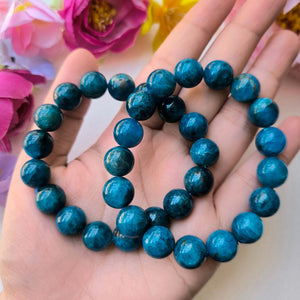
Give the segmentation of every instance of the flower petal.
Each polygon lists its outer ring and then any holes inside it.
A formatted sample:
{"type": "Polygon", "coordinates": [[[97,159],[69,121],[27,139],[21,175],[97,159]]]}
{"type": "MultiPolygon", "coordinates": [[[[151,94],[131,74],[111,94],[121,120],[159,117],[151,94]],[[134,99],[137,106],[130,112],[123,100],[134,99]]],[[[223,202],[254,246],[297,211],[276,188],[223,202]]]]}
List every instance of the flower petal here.
{"type": "Polygon", "coordinates": [[[14,112],[12,100],[7,98],[0,98],[0,108],[1,106],[0,115],[0,121],[1,119],[0,126],[0,140],[2,140],[6,135],[10,126],[13,116],[14,112]]]}

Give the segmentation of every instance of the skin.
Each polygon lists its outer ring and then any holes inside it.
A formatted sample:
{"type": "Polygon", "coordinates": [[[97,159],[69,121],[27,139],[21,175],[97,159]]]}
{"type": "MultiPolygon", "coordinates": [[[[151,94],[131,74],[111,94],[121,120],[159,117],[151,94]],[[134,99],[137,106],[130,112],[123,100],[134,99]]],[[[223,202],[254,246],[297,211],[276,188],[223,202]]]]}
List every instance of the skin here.
{"type": "MultiPolygon", "coordinates": [[[[0,275],[3,282],[3,290],[0,299],[190,299],[207,281],[217,269],[218,264],[209,258],[199,269],[185,270],[177,264],[172,255],[162,260],[152,259],[142,250],[125,254],[111,245],[106,251],[96,253],[86,249],[79,237],[73,238],[63,236],[56,230],[55,217],[46,216],[39,212],[34,203],[34,190],[24,185],[19,177],[20,167],[30,158],[22,151],[12,181],[5,213],[0,248],[0,275]]],[[[231,221],[238,213],[249,210],[248,203],[249,195],[259,184],[256,177],[256,167],[263,156],[256,152],[236,168],[237,164],[252,140],[257,130],[250,122],[247,116],[248,105],[239,103],[228,97],[228,91],[211,91],[202,82],[197,88],[176,90],[186,103],[188,112],[196,111],[203,114],[209,121],[208,137],[215,141],[221,150],[218,162],[211,168],[215,179],[214,187],[210,194],[195,200],[192,214],[184,220],[173,222],[171,228],[176,240],[186,234],[194,234],[205,241],[211,232],[220,228],[230,230],[231,221]]],[[[79,205],[86,213],[88,222],[103,220],[113,228],[117,211],[106,206],[101,198],[102,187],[109,177],[103,166],[103,158],[106,151],[115,145],[112,135],[113,128],[117,121],[127,116],[123,106],[107,129],[93,146],[76,159],[66,164],[68,152],[73,143],[89,104],[86,98],[77,110],[66,113],[62,127],[53,134],[55,145],[53,152],[46,160],[51,166],[51,182],[60,185],[67,194],[67,205],[79,205]]],[[[136,162],[134,169],[128,176],[135,186],[135,204],[145,208],[152,206],[161,206],[164,195],[172,188],[183,188],[183,175],[193,164],[189,155],[190,145],[178,134],[178,124],[164,124],[156,115],[143,123],[145,134],[143,142],[133,150],[136,162]]],[[[198,58],[212,35],[229,12],[233,5],[233,0],[202,0],[192,9],[170,35],[136,79],[136,84],[144,82],[151,71],[157,68],[165,68],[172,71],[179,60],[186,57],[198,58]]],[[[219,36],[200,62],[204,66],[214,59],[222,59],[230,63],[236,76],[242,71],[261,36],[271,24],[284,6],[284,0],[267,0],[263,1],[249,0],[232,21],[219,36]]],[[[296,35],[288,31],[281,31],[274,36],[248,71],[258,78],[261,84],[261,97],[274,97],[284,74],[288,69],[299,50],[299,41],[296,35]]],[[[68,81],[78,84],[80,78],[85,72],[98,69],[97,62],[86,50],[75,50],[65,61],[45,101],[51,104],[53,90],[59,83],[68,81]]],[[[290,117],[279,126],[287,136],[287,146],[280,158],[289,163],[300,148],[300,117],[290,117]]]]}

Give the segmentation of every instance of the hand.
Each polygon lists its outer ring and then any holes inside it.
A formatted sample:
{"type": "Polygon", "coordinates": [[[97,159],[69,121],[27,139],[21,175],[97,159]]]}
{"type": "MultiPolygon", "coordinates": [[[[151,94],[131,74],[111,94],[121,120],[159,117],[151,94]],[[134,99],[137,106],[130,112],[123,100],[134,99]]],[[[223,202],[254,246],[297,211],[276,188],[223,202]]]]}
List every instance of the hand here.
{"type": "MultiPolygon", "coordinates": [[[[0,251],[0,273],[4,288],[0,299],[190,299],[214,273],[218,264],[209,258],[199,269],[185,270],[177,264],[172,255],[162,260],[156,260],[150,257],[141,249],[131,253],[124,253],[112,246],[102,252],[97,253],[86,249],[80,238],[63,237],[57,230],[54,217],[46,216],[39,212],[34,203],[34,190],[24,185],[19,176],[21,165],[30,158],[23,151],[19,158],[13,178],[5,213],[0,251]]],[[[171,228],[176,240],[186,234],[196,235],[205,241],[210,233],[220,228],[230,230],[232,220],[238,213],[248,210],[249,195],[259,184],[256,178],[256,167],[263,156],[255,152],[247,161],[235,168],[258,130],[248,120],[247,105],[239,103],[228,96],[228,91],[212,91],[202,83],[192,90],[182,89],[177,93],[185,100],[188,112],[199,112],[209,120],[209,129],[207,137],[216,142],[220,149],[220,156],[216,165],[211,168],[215,181],[213,190],[206,197],[194,198],[193,213],[186,219],[173,222],[171,228]]],[[[107,150],[116,145],[113,139],[112,131],[117,121],[127,116],[123,105],[111,124],[94,145],[76,159],[66,165],[67,157],[90,101],[85,98],[80,107],[73,112],[66,112],[62,127],[53,134],[55,144],[53,152],[46,160],[51,166],[51,182],[60,185],[67,194],[67,204],[80,206],[86,213],[88,222],[102,220],[114,228],[117,210],[108,207],[101,197],[102,188],[109,176],[103,165],[103,158],[107,150]]],[[[183,188],[183,177],[187,170],[194,165],[189,155],[189,144],[179,135],[178,124],[165,124],[156,115],[143,123],[145,135],[142,143],[133,150],[136,162],[133,170],[128,177],[135,186],[135,197],[133,203],[142,207],[161,206],[164,195],[173,188],[183,188]]],[[[178,61],[187,57],[198,58],[209,40],[231,9],[234,1],[217,1],[201,0],[173,31],[138,77],[135,84],[143,83],[151,71],[158,68],[173,70],[178,61]]],[[[284,1],[278,0],[255,1],[249,0],[232,21],[222,32],[200,62],[204,67],[212,60],[221,59],[230,63],[236,75],[241,73],[260,38],[284,6],[284,1]]],[[[288,31],[279,31],[270,41],[249,71],[260,80],[262,97],[274,97],[281,79],[299,51],[299,42],[296,35],[288,31]]],[[[96,60],[86,50],[76,50],[66,59],[45,101],[51,104],[53,90],[59,83],[68,81],[78,84],[80,78],[85,72],[98,69],[96,60]]],[[[300,148],[300,117],[291,117],[280,125],[288,140],[287,147],[280,157],[288,164],[300,148]]]]}

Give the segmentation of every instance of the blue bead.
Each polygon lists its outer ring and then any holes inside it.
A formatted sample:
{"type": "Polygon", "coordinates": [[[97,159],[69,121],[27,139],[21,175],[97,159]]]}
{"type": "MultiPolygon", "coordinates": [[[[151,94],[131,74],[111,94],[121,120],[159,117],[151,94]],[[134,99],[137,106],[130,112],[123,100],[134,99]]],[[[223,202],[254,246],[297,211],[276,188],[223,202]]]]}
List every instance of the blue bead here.
{"type": "Polygon", "coordinates": [[[142,140],[143,136],[143,128],[140,123],[135,120],[131,118],[127,118],[119,121],[116,125],[114,129],[114,137],[117,143],[121,146],[128,148],[134,147],[138,145],[142,140]]]}
{"type": "Polygon", "coordinates": [[[148,216],[150,221],[149,226],[162,226],[169,227],[170,225],[170,220],[168,215],[164,209],[157,207],[149,207],[149,208],[145,210],[145,211],[148,216]]]}
{"type": "Polygon", "coordinates": [[[164,209],[171,218],[177,219],[181,219],[186,217],[191,213],[193,206],[193,202],[192,198],[186,190],[180,189],[174,189],[169,192],[165,195],[163,203],[164,209]]]}
{"type": "Polygon", "coordinates": [[[105,78],[101,73],[95,71],[91,71],[86,73],[81,77],[80,84],[80,89],[83,95],[88,98],[98,98],[102,96],[105,92],[107,88],[107,82],[105,78]]]}
{"type": "Polygon", "coordinates": [[[31,130],[33,131],[28,132],[24,138],[23,143],[23,147],[26,153],[33,158],[40,159],[48,156],[51,152],[53,148],[53,140],[51,136],[46,132],[39,130],[31,130]]]}
{"type": "Polygon", "coordinates": [[[60,127],[63,120],[63,115],[61,111],[56,105],[50,104],[45,104],[40,106],[36,109],[36,110],[34,114],[34,121],[39,128],[44,131],[54,131],[58,129],[60,127]]]}
{"type": "Polygon", "coordinates": [[[161,119],[165,121],[165,122],[174,123],[178,121],[182,118],[186,111],[186,107],[184,101],[179,97],[175,95],[169,96],[171,97],[166,98],[159,103],[157,105],[158,112],[161,119]]]}
{"type": "Polygon", "coordinates": [[[21,178],[24,183],[29,186],[35,188],[43,186],[49,182],[50,178],[50,168],[47,163],[43,162],[45,161],[35,159],[31,159],[24,164],[21,169],[21,178]]]}
{"type": "Polygon", "coordinates": [[[122,235],[116,228],[113,232],[113,241],[116,247],[123,251],[128,252],[130,252],[138,249],[142,244],[142,236],[136,237],[135,238],[129,237],[122,235]]]}
{"type": "Polygon", "coordinates": [[[126,74],[121,73],[113,76],[110,80],[108,84],[108,90],[111,96],[117,100],[124,101],[126,101],[128,97],[135,89],[135,85],[134,80],[130,76],[126,74]]]}
{"type": "Polygon", "coordinates": [[[56,104],[60,109],[67,110],[67,111],[72,110],[76,108],[80,105],[82,93],[76,85],[72,83],[62,83],[55,88],[53,97],[56,104]]]}
{"type": "Polygon", "coordinates": [[[181,135],[186,139],[191,141],[195,141],[205,136],[207,132],[208,128],[208,123],[206,119],[203,115],[200,114],[195,112],[191,112],[191,113],[186,114],[182,117],[180,121],[179,128],[181,135]]]}
{"type": "Polygon", "coordinates": [[[268,127],[274,124],[276,121],[278,117],[279,113],[279,109],[276,103],[271,100],[272,99],[266,98],[259,98],[252,103],[249,109],[248,113],[250,121],[256,126],[259,127],[268,127]]]}
{"type": "Polygon", "coordinates": [[[232,97],[238,101],[243,102],[251,102],[255,100],[258,96],[260,91],[260,84],[258,80],[253,75],[246,73],[242,74],[241,74],[234,78],[231,88],[231,91],[232,97]]]}
{"type": "Polygon", "coordinates": [[[232,224],[232,232],[235,237],[239,242],[244,243],[253,243],[257,241],[261,236],[263,232],[263,225],[262,221],[255,213],[249,212],[243,212],[235,217],[232,224]]]}
{"type": "Polygon", "coordinates": [[[286,164],[281,160],[275,157],[270,157],[263,159],[259,164],[257,170],[257,175],[258,179],[261,183],[263,185],[267,187],[274,188],[279,186],[284,183],[287,178],[288,174],[288,170],[286,164]]]}
{"type": "Polygon", "coordinates": [[[132,170],[134,163],[134,159],[133,155],[129,149],[122,147],[115,147],[107,151],[104,158],[104,165],[108,172],[114,176],[123,176],[127,174],[132,170]]]}
{"type": "Polygon", "coordinates": [[[173,250],[175,245],[175,241],[173,236],[171,232],[167,227],[161,226],[154,226],[152,227],[146,231],[143,237],[143,247],[147,254],[155,258],[163,258],[168,256],[173,250]]]}
{"type": "Polygon", "coordinates": [[[143,209],[137,206],[133,205],[132,205],[121,209],[117,217],[116,222],[116,226],[120,233],[123,235],[130,237],[136,237],[140,236],[145,232],[149,225],[149,220],[148,216],[143,209]]]}
{"type": "Polygon", "coordinates": [[[85,227],[83,232],[82,235],[82,239],[86,247],[91,250],[96,251],[100,251],[106,249],[110,244],[112,240],[112,232],[108,225],[103,222],[97,221],[89,224],[85,227]]]}
{"type": "Polygon", "coordinates": [[[275,127],[269,127],[261,130],[256,137],[255,143],[256,143],[257,150],[264,155],[268,157],[269,156],[276,156],[280,154],[285,149],[286,143],[286,138],[283,132],[279,129],[275,127]]]}
{"type": "Polygon", "coordinates": [[[62,234],[67,235],[76,235],[82,232],[86,224],[86,217],[82,209],[78,207],[74,206],[67,206],[65,207],[59,211],[56,217],[56,224],[58,229],[62,234]]]}
{"type": "Polygon", "coordinates": [[[201,81],[203,76],[203,69],[199,62],[196,60],[189,58],[187,58],[180,61],[179,61],[175,68],[175,72],[174,73],[176,82],[183,87],[188,88],[194,87],[198,85],[201,81]]]}
{"type": "Polygon", "coordinates": [[[219,262],[226,262],[232,260],[235,256],[237,252],[238,247],[238,243],[234,236],[233,236],[231,232],[223,230],[218,230],[214,232],[208,237],[206,244],[209,256],[215,260],[219,262]]]}
{"type": "Polygon", "coordinates": [[[56,185],[52,184],[49,184],[44,186],[36,189],[35,200],[37,206],[40,211],[46,214],[55,214],[64,207],[65,203],[66,203],[66,196],[63,190],[63,189],[56,185]]]}
{"type": "Polygon", "coordinates": [[[190,169],[189,169],[184,178],[184,184],[186,189],[191,195],[198,196],[204,195],[210,192],[213,186],[214,180],[213,176],[209,169],[206,168],[201,166],[196,166],[190,169]]]}
{"type": "Polygon", "coordinates": [[[218,159],[219,155],[219,149],[217,145],[211,140],[206,138],[202,138],[198,140],[192,145],[192,146],[190,150],[190,154],[193,161],[198,165],[206,166],[210,166],[216,163],[218,159]]]}
{"type": "Polygon", "coordinates": [[[207,249],[205,244],[202,240],[195,236],[187,235],[182,237],[176,242],[174,250],[174,257],[179,265],[185,268],[190,269],[194,269],[200,266],[205,260],[208,254],[207,249]]]}
{"type": "Polygon", "coordinates": [[[165,98],[173,94],[174,91],[176,86],[176,83],[174,75],[170,72],[166,70],[162,69],[157,69],[150,74],[147,80],[147,85],[149,92],[153,97],[158,98],[165,98]]]}
{"type": "Polygon", "coordinates": [[[255,190],[254,190],[249,199],[251,211],[261,217],[269,217],[275,214],[278,210],[280,206],[280,201],[279,197],[276,192],[272,189],[268,187],[261,187],[255,190]]]}
{"type": "Polygon", "coordinates": [[[227,88],[232,83],[233,79],[233,70],[230,65],[226,62],[221,60],[216,60],[209,63],[204,70],[204,78],[205,82],[211,89],[220,90],[227,88]]]}
{"type": "Polygon", "coordinates": [[[136,87],[134,91],[134,92],[143,91],[144,91],[148,93],[149,91],[148,90],[147,83],[142,83],[136,87]]]}
{"type": "Polygon", "coordinates": [[[103,197],[105,202],[110,206],[114,208],[122,208],[130,204],[133,199],[134,195],[134,188],[130,181],[128,179],[121,177],[113,177],[106,182],[103,189],[103,197]]]}

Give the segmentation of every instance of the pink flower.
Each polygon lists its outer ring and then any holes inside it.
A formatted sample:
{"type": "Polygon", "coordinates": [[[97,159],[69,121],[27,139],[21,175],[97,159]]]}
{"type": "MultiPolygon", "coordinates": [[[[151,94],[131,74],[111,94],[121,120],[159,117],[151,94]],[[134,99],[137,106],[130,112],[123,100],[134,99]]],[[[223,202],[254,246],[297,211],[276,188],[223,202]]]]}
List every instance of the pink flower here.
{"type": "Polygon", "coordinates": [[[9,141],[9,137],[18,134],[24,129],[31,117],[33,108],[33,97],[31,93],[34,84],[45,83],[45,78],[37,75],[33,75],[29,72],[24,70],[14,70],[2,69],[0,72],[0,145],[0,151],[7,152],[11,151],[11,147],[9,141]]]}
{"type": "Polygon", "coordinates": [[[120,52],[131,46],[133,44],[142,24],[146,20],[147,14],[148,0],[124,0],[120,1],[116,0],[65,0],[63,10],[58,13],[65,19],[65,25],[64,38],[67,45],[70,49],[74,49],[78,47],[82,47],[91,51],[94,55],[98,57],[102,55],[107,51],[120,52]]]}

